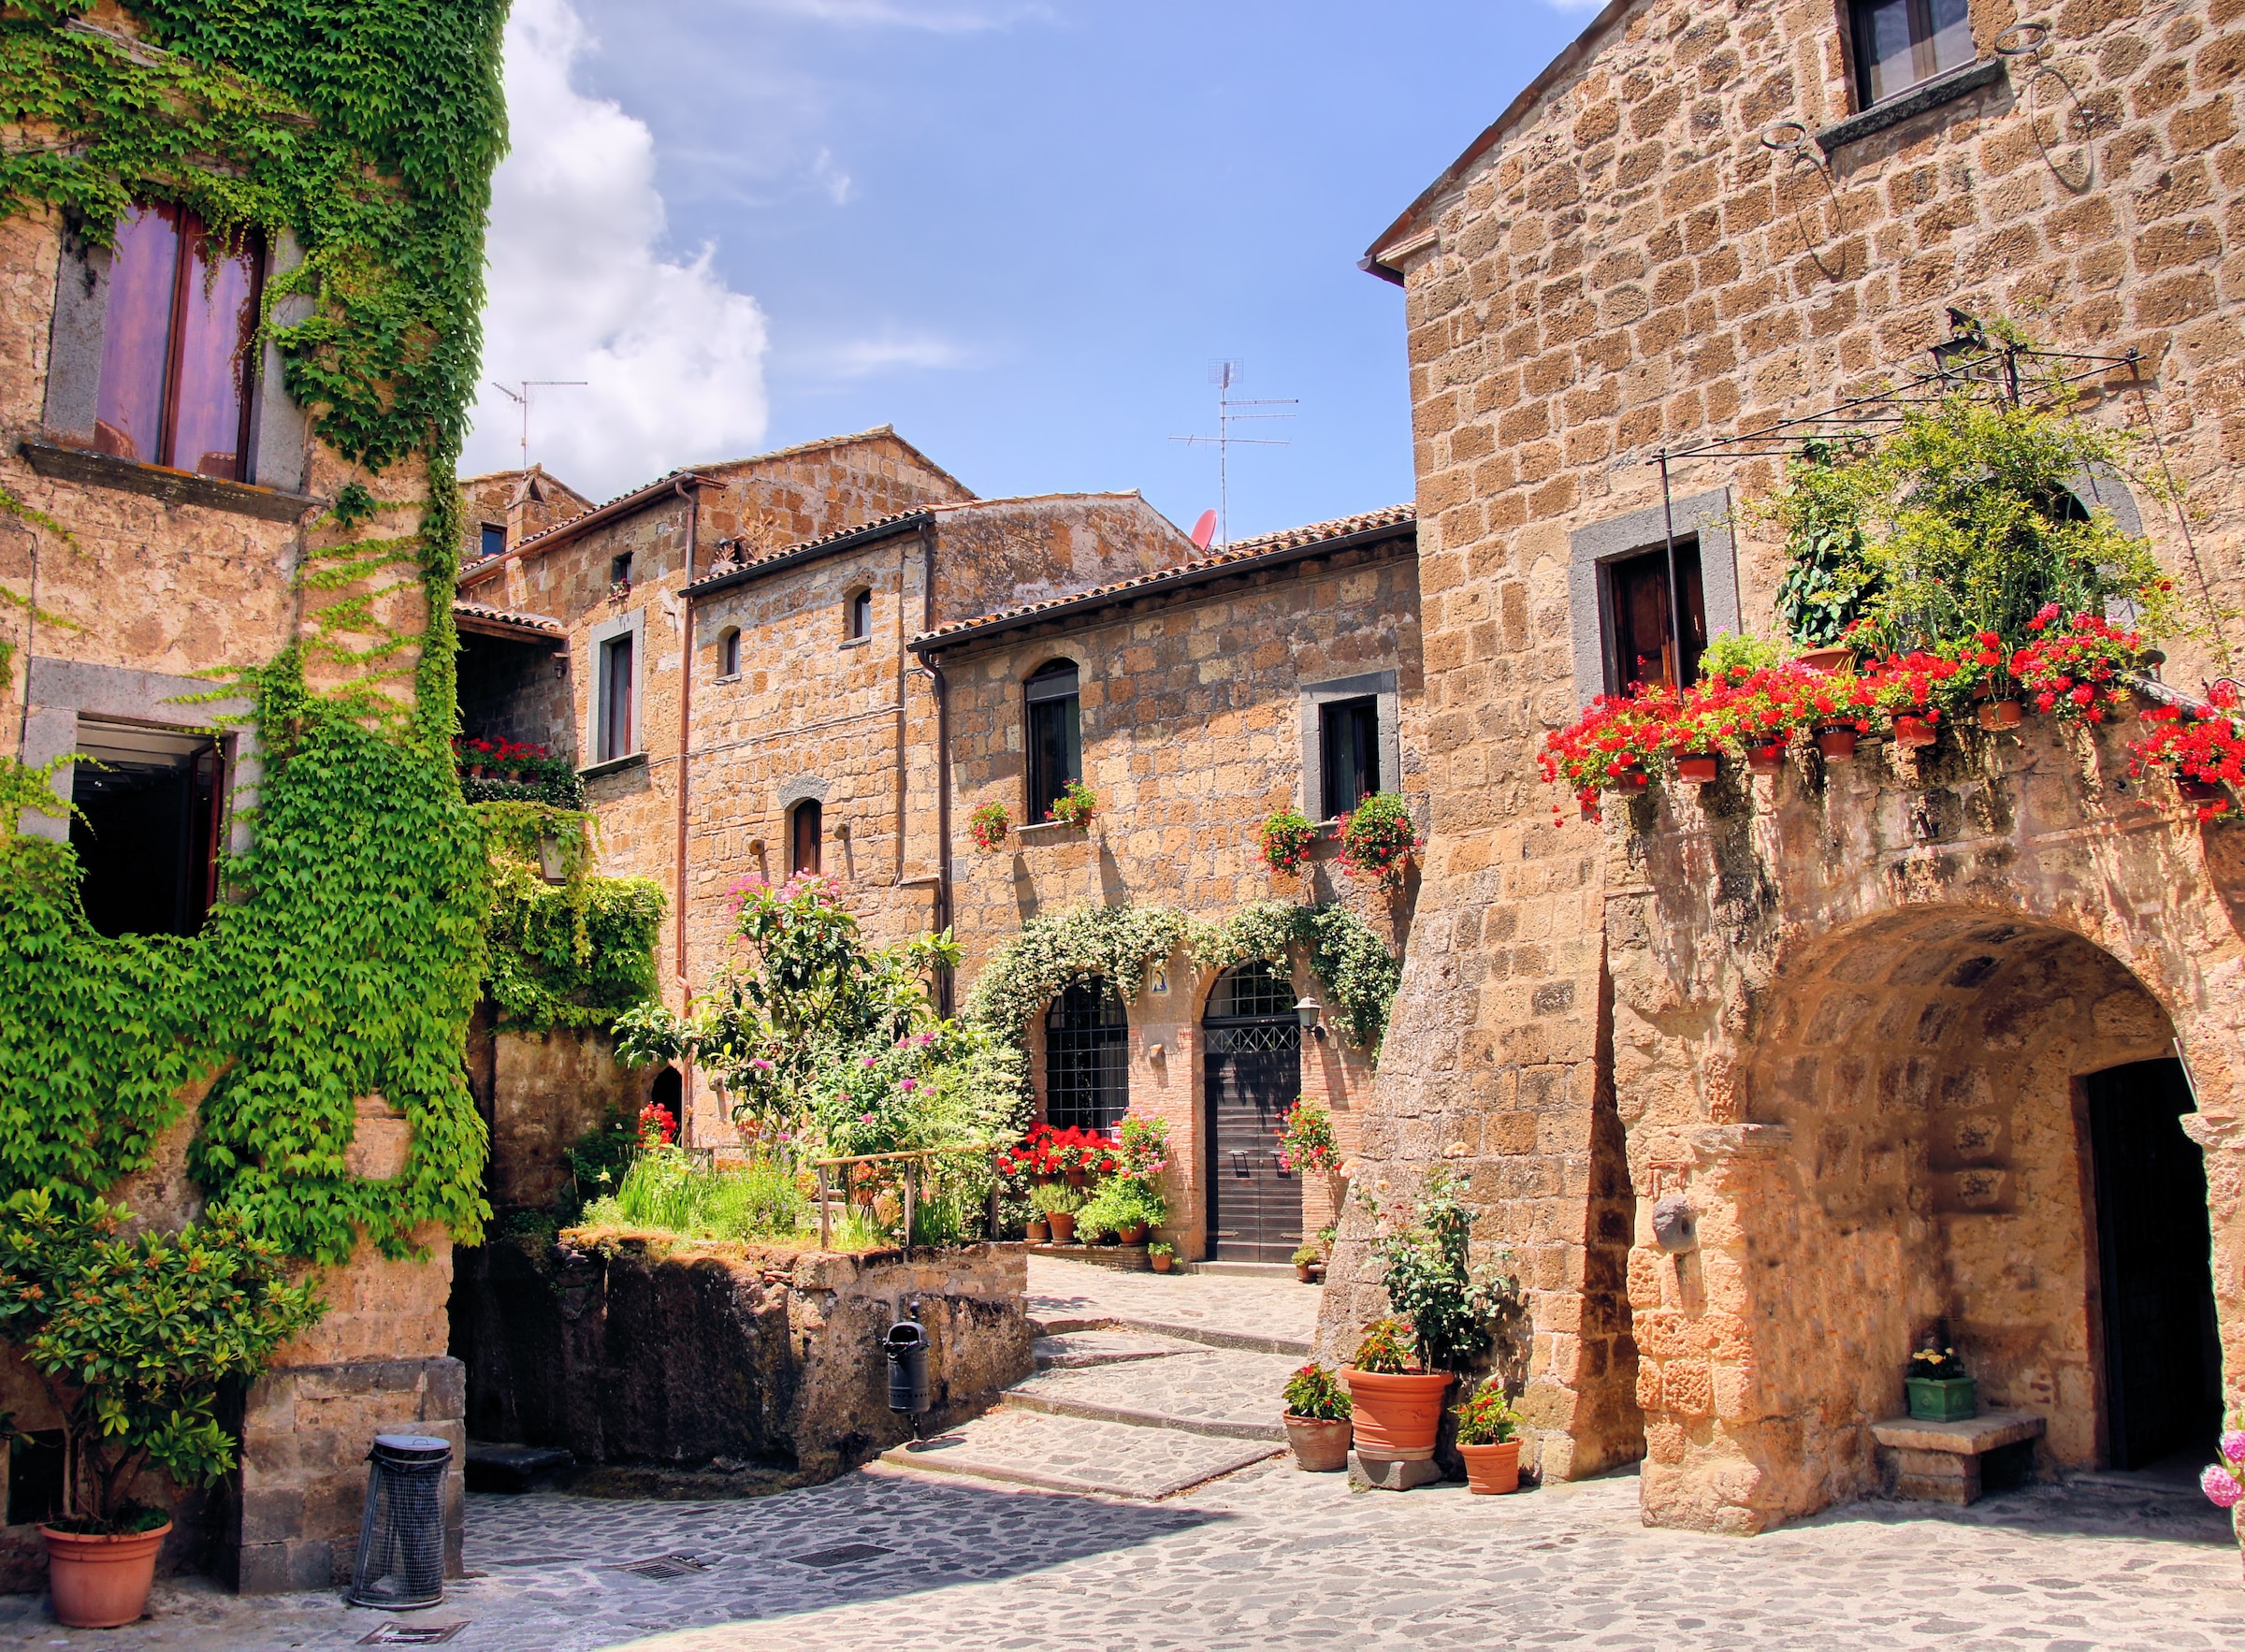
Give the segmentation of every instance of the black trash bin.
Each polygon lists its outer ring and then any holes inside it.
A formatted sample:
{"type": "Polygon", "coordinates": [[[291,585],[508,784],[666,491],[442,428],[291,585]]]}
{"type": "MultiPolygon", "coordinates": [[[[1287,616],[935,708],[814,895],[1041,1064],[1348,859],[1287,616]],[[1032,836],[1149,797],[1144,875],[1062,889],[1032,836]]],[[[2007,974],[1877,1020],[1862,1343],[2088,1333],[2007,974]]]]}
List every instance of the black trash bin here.
{"type": "Polygon", "coordinates": [[[895,1412],[920,1415],[933,1409],[927,1363],[931,1344],[926,1330],[916,1322],[903,1321],[891,1326],[882,1342],[889,1360],[890,1408],[895,1412]]]}
{"type": "Polygon", "coordinates": [[[453,1448],[442,1438],[395,1434],[377,1435],[368,1459],[370,1466],[361,1529],[348,1600],[353,1604],[394,1611],[434,1606],[442,1601],[444,1554],[443,1485],[453,1448]]]}

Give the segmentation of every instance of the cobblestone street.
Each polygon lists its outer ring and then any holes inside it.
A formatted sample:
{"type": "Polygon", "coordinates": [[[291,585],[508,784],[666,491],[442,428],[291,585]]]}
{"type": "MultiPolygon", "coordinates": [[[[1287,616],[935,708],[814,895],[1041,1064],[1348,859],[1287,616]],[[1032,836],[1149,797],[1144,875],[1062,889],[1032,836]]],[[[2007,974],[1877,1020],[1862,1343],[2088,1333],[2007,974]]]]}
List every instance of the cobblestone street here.
{"type": "MultiPolygon", "coordinates": [[[[401,1616],[345,1608],[334,1592],[243,1601],[202,1582],[159,1586],[150,1618],[125,1631],[62,1631],[36,1596],[0,1600],[0,1647],[111,1647],[125,1652],[247,1652],[440,1643],[466,1652],[834,1652],[899,1642],[937,1649],[1090,1645],[1112,1649],[1464,1645],[1864,1652],[1907,1647],[2212,1652],[2245,1645],[2245,1589],[2227,1525],[2186,1479],[2105,1475],[1992,1497],[1966,1511],[1863,1502],[1750,1541],[1644,1528],[1632,1474],[1499,1498],[1471,1498],[1460,1485],[1351,1495],[1341,1474],[1306,1475],[1275,1456],[1156,1501],[1059,1493],[878,1464],[821,1487],[754,1500],[696,1503],[598,1500],[552,1493],[471,1499],[467,1577],[437,1610],[401,1616]],[[375,1639],[388,1624],[446,1640],[375,1639]]],[[[1129,1321],[1128,1328],[1056,1333],[1052,1365],[1023,1390],[1079,1407],[1078,1416],[1007,1409],[986,1420],[1008,1429],[1077,1422],[1095,1447],[1111,1434],[1147,1457],[1094,1465],[1116,1484],[1151,1483],[1192,1439],[1218,1452],[1271,1448],[1233,1437],[1081,1420],[1108,1400],[1148,1401],[1217,1428],[1275,1414],[1276,1398],[1199,1385],[1228,1371],[1263,1383],[1278,1355],[1179,1350],[1150,1325],[1290,1342],[1306,1337],[1317,1293],[1287,1283],[1196,1276],[1164,1281],[1040,1261],[1031,1277],[1033,1311],[1044,1326],[1129,1321]]]]}

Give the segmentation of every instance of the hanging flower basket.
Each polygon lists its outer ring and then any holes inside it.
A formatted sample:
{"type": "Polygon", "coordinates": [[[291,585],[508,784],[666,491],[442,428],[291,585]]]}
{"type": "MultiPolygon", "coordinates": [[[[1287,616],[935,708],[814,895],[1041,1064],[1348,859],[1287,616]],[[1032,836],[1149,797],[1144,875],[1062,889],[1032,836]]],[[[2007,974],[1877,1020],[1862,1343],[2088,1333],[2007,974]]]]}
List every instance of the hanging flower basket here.
{"type": "Polygon", "coordinates": [[[1782,772],[1786,749],[1783,744],[1773,743],[1747,747],[1747,766],[1750,774],[1774,776],[1782,772]]]}
{"type": "Polygon", "coordinates": [[[2022,725],[2024,709],[2017,699],[1986,700],[1976,709],[1976,720],[1980,728],[1993,732],[2015,730],[2022,725]]]}
{"type": "Polygon", "coordinates": [[[1853,760],[1858,734],[1853,726],[1825,726],[1815,731],[1815,738],[1819,752],[1829,761],[1844,761],[1853,760]]]}
{"type": "Polygon", "coordinates": [[[2178,793],[2185,801],[2194,803],[2209,803],[2221,800],[2224,797],[2223,788],[2218,784],[2184,775],[2177,775],[2174,780],[2178,793]]]}
{"type": "Polygon", "coordinates": [[[1719,758],[1711,751],[1683,754],[1677,761],[1679,779],[1687,783],[1708,784],[1717,780],[1719,773],[1719,758]]]}
{"type": "Polygon", "coordinates": [[[1624,795],[1633,795],[1645,791],[1649,784],[1648,775],[1641,769],[1621,769],[1613,773],[1608,779],[1608,789],[1624,795]]]}
{"type": "Polygon", "coordinates": [[[1938,736],[1937,727],[1932,718],[1908,716],[1899,716],[1894,718],[1893,735],[1896,745],[1907,748],[1919,748],[1934,745],[1938,736]]]}

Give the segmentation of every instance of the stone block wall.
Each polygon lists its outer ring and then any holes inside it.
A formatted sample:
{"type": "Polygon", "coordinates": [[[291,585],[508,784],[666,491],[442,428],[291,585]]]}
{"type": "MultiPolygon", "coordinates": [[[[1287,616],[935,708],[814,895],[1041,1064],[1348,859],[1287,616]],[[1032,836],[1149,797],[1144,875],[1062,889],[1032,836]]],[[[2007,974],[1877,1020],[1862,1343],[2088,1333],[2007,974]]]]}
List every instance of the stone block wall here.
{"type": "MultiPolygon", "coordinates": [[[[2159,433],[2164,460],[2193,500],[2191,535],[2147,497],[2137,514],[2157,552],[2186,589],[2233,610],[2244,577],[2236,461],[2245,443],[2235,268],[2245,159],[2237,133],[2244,11],[2236,1],[2078,0],[2042,14],[1987,0],[1971,9],[1980,56],[2015,22],[2047,22],[2047,36],[1980,90],[1824,152],[1814,137],[1852,110],[1841,9],[1807,0],[1730,8],[1646,0],[1604,10],[1580,41],[1383,237],[1374,259],[1401,281],[1418,482],[1432,837],[1396,1022],[1366,1140],[1364,1175],[1406,1188],[1448,1144],[1474,1178],[1482,1244],[1511,1247],[1529,1290],[1536,1338],[1526,1398],[1530,1461],[1563,1478],[1643,1452],[1625,1265],[1635,1199],[1617,1108],[1605,840],[1553,812],[1534,762],[1544,733],[1577,713],[1576,645],[1600,620],[1576,596],[1575,535],[1662,505],[1658,453],[1820,409],[1905,370],[1948,332],[1948,309],[2011,316],[2057,349],[2141,356],[2143,371],[2092,383],[2085,416],[2159,433]]],[[[1767,634],[1781,551],[1750,509],[1779,479],[1774,457],[1673,461],[1676,498],[1729,489],[1741,619],[1767,634]]],[[[1363,1275],[1363,1229],[1345,1227],[1320,1345],[1342,1353],[1379,1297],[1363,1275]]],[[[2228,618],[2204,646],[2177,645],[2171,677],[2188,685],[2226,669],[2245,636],[2228,618]]],[[[2161,899],[2177,936],[2228,927],[2231,914],[2209,894],[2191,906],[2161,899]]],[[[1828,849],[1804,836],[1771,864],[1772,877],[1823,876],[1828,849]]]]}
{"type": "Polygon", "coordinates": [[[612,1039],[599,1030],[549,1029],[541,1033],[495,1032],[480,1019],[471,1032],[467,1054],[471,1087],[491,1137],[485,1195],[496,1211],[550,1208],[570,1176],[563,1154],[584,1136],[614,1118],[633,1119],[651,1097],[660,1067],[626,1068],[616,1060],[612,1039]]]}
{"type": "Polygon", "coordinates": [[[888,1410],[887,1362],[878,1339],[915,1304],[933,1342],[928,1363],[935,1405],[926,1424],[938,1427],[977,1413],[1033,1367],[1021,1246],[984,1245],[917,1254],[804,1253],[765,1246],[660,1246],[625,1236],[587,1250],[499,1242],[463,1256],[462,1291],[455,1305],[455,1345],[469,1364],[469,1414],[476,1438],[565,1448],[584,1465],[645,1463],[687,1467],[724,1458],[815,1479],[830,1478],[913,1436],[910,1419],[888,1410]]]}

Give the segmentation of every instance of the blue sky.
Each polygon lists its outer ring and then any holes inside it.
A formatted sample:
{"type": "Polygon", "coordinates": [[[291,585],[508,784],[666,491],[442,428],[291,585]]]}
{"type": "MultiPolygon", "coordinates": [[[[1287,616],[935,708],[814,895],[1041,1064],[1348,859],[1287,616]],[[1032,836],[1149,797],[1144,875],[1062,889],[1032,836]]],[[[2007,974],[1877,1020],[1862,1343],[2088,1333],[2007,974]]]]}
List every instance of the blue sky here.
{"type": "MultiPolygon", "coordinates": [[[[1354,268],[1366,245],[1584,24],[1591,8],[1529,0],[1374,6],[1278,0],[518,0],[508,61],[516,152],[498,181],[487,376],[593,380],[590,388],[534,392],[531,456],[600,497],[677,465],[890,422],[981,494],[1137,487],[1183,525],[1216,501],[1214,455],[1168,439],[1213,428],[1212,362],[1242,359],[1245,396],[1299,398],[1298,416],[1268,430],[1293,445],[1235,452],[1230,527],[1234,537],[1409,499],[1412,485],[1400,292],[1354,268]]],[[[470,469],[514,463],[517,416],[494,391],[480,407],[470,469]]]]}

